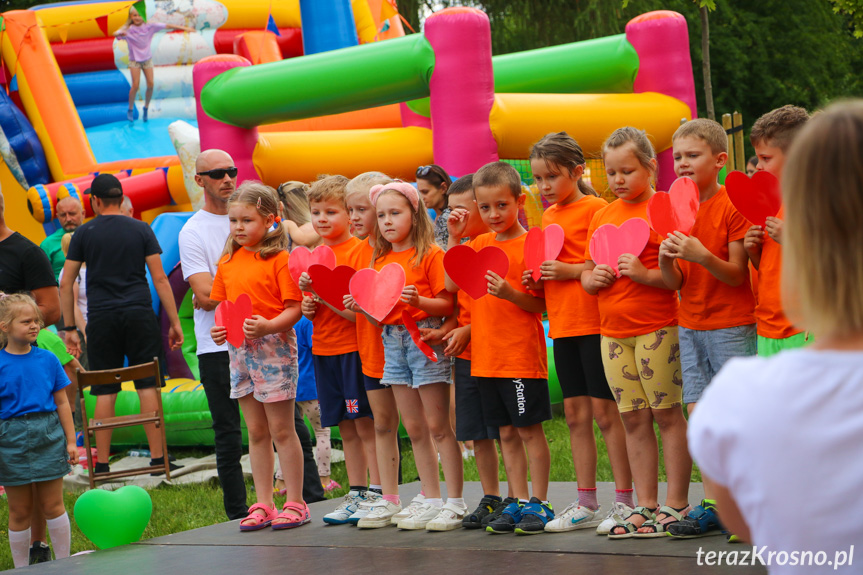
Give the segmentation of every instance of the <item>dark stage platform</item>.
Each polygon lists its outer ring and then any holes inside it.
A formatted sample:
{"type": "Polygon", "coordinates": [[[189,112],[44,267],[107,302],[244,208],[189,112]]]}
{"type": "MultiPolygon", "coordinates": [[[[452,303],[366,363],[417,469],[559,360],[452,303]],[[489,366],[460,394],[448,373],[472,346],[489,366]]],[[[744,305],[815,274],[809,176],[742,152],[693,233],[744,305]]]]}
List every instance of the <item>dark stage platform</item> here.
{"type": "MultiPolygon", "coordinates": [[[[670,538],[613,540],[598,536],[590,529],[566,533],[531,536],[499,535],[461,529],[443,533],[398,530],[394,527],[364,531],[351,526],[326,526],[320,518],[336,507],[340,499],[311,504],[313,523],[294,530],[240,533],[236,521],[157,538],[127,546],[34,566],[28,572],[96,575],[114,573],[154,574],[175,573],[232,573],[252,572],[260,575],[292,573],[341,573],[348,574],[431,573],[445,575],[466,573],[503,572],[537,575],[541,573],[636,573],[640,575],[727,574],[767,573],[760,567],[698,565],[698,553],[719,552],[741,551],[752,546],[726,543],[724,535],[691,540],[674,540],[670,538]]],[[[552,483],[550,490],[551,501],[559,511],[576,497],[575,483],[552,483]]],[[[467,483],[464,496],[470,507],[474,507],[482,495],[479,483],[467,483]]],[[[599,501],[605,504],[613,499],[613,483],[599,484],[599,501]]],[[[419,483],[400,486],[403,499],[407,503],[419,490],[419,483]]],[[[690,502],[698,502],[704,493],[701,484],[692,484],[690,502]]],[[[666,485],[660,484],[661,502],[666,485]]]]}

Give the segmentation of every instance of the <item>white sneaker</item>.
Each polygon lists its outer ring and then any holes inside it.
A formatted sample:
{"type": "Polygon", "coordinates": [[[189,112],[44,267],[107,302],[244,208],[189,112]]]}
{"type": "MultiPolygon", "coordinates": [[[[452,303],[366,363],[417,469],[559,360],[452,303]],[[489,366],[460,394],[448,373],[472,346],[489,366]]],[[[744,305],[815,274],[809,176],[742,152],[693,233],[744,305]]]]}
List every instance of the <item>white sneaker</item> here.
{"type": "Polygon", "coordinates": [[[414,512],[409,516],[398,522],[398,528],[408,530],[418,530],[425,529],[427,524],[439,514],[442,508],[426,503],[424,503],[416,508],[414,512]]]}
{"type": "Polygon", "coordinates": [[[597,535],[608,535],[613,527],[619,522],[621,522],[634,511],[632,507],[620,502],[614,502],[611,510],[607,516],[598,526],[596,530],[597,535]]]}
{"type": "Polygon", "coordinates": [[[603,521],[598,518],[601,508],[600,506],[596,511],[579,505],[578,499],[566,508],[552,520],[546,524],[544,530],[548,532],[565,532],[579,529],[596,527],[603,521]]]}
{"type": "Polygon", "coordinates": [[[426,529],[430,531],[448,531],[462,527],[462,522],[467,512],[467,508],[447,502],[435,517],[426,524],[426,529]]]}
{"type": "Polygon", "coordinates": [[[391,525],[391,520],[393,516],[402,510],[402,506],[383,499],[368,505],[369,511],[364,517],[360,518],[357,524],[357,528],[379,528],[391,525]]]}
{"type": "Polygon", "coordinates": [[[345,496],[343,502],[332,512],[323,516],[323,521],[328,524],[332,524],[336,525],[348,523],[349,518],[356,512],[360,504],[364,499],[360,493],[356,491],[349,491],[345,496]]]}
{"type": "Polygon", "coordinates": [[[366,516],[370,511],[373,504],[381,500],[382,500],[382,495],[376,492],[370,491],[365,491],[363,495],[364,496],[364,500],[360,502],[355,512],[349,517],[348,522],[352,525],[357,525],[360,519],[366,516]]]}
{"type": "Polygon", "coordinates": [[[425,497],[421,494],[419,494],[413,498],[410,504],[392,517],[390,522],[394,525],[397,525],[402,520],[412,515],[418,507],[424,503],[425,497]]]}

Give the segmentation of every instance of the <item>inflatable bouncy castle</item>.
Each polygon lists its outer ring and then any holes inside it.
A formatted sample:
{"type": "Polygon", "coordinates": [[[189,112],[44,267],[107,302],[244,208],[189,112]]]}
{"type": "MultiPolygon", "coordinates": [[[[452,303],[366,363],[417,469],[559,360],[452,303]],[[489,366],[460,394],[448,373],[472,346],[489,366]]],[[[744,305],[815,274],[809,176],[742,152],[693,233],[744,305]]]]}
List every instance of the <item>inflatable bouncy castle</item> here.
{"type": "MultiPolygon", "coordinates": [[[[406,34],[392,0],[125,0],[59,2],[4,14],[0,47],[6,88],[0,96],[0,179],[11,225],[37,242],[56,229],[54,205],[69,194],[80,199],[91,217],[87,192],[94,175],[109,171],[121,179],[137,216],[151,223],[163,249],[163,258],[185,326],[185,349],[168,357],[169,375],[190,380],[180,390],[196,389],[197,370],[190,293],[178,268],[177,234],[189,215],[202,204],[202,191],[194,182],[194,160],[201,149],[220,148],[230,152],[240,170],[239,179],[258,179],[273,186],[288,180],[311,181],[324,172],[352,176],[374,169],[411,181],[417,166],[436,162],[456,177],[497,159],[524,164],[531,144],[548,132],[565,130],[578,140],[587,155],[597,157],[601,143],[615,128],[629,124],[646,130],[660,153],[659,189],[667,188],[673,178],[670,138],[680,123],[695,116],[695,98],[686,21],[680,14],[661,10],[632,19],[620,35],[492,57],[489,18],[473,8],[448,8],[427,17],[422,32],[406,34]],[[193,27],[195,32],[159,32],[152,40],[155,88],[146,124],[139,118],[145,86],[141,85],[133,123],[126,120],[130,82],[127,45],[111,34],[125,22],[132,4],[144,11],[147,20],[193,27]]],[[[598,190],[606,188],[602,169],[593,169],[590,179],[598,190]]],[[[188,437],[178,443],[202,443],[188,437]]]]}

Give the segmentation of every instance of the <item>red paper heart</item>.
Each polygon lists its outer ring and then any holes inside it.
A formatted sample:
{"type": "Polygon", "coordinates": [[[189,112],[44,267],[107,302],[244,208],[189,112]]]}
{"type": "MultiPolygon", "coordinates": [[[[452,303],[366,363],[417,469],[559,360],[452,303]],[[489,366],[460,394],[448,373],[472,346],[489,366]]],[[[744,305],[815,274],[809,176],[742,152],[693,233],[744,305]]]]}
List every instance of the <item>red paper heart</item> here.
{"type": "Polygon", "coordinates": [[[667,193],[656,193],[650,198],[647,208],[648,223],[663,239],[667,238],[669,233],[679,231],[684,234],[689,235],[694,225],[699,206],[699,190],[696,183],[688,177],[682,177],[675,180],[667,193]]]}
{"type": "Polygon", "coordinates": [[[345,310],[343,299],[349,292],[350,281],[355,272],[353,268],[343,265],[338,266],[332,269],[320,264],[313,264],[306,270],[312,281],[312,286],[317,296],[335,308],[341,311],[345,310]]]}
{"type": "Polygon", "coordinates": [[[227,340],[232,346],[236,348],[241,346],[245,340],[243,329],[244,320],[252,317],[253,313],[252,305],[250,297],[246,294],[240,294],[234,302],[227,300],[220,303],[216,308],[215,321],[215,325],[225,327],[227,331],[227,340]]]}
{"type": "Polygon", "coordinates": [[[290,274],[295,283],[299,285],[300,276],[307,271],[312,264],[319,264],[331,269],[336,268],[336,257],[334,252],[329,246],[321,245],[312,250],[304,246],[299,246],[291,252],[289,262],[289,268],[290,274]]]}
{"type": "Polygon", "coordinates": [[[355,301],[366,313],[380,322],[389,314],[398,302],[405,286],[406,277],[403,269],[398,263],[391,263],[384,266],[379,272],[371,268],[365,268],[357,271],[350,280],[349,291],[355,301]]]}
{"type": "Polygon", "coordinates": [[[565,234],[563,228],[557,224],[552,224],[543,229],[536,227],[530,229],[527,236],[524,247],[524,260],[526,269],[532,270],[533,281],[539,281],[542,275],[540,267],[543,262],[556,259],[563,247],[565,234]]]}
{"type": "Polygon", "coordinates": [[[433,362],[438,362],[438,357],[436,353],[426,342],[422,340],[420,331],[414,319],[407,310],[402,310],[402,320],[412,339],[421,351],[433,362]]]}
{"type": "Polygon", "coordinates": [[[598,265],[603,264],[611,266],[615,273],[619,276],[618,259],[622,254],[629,253],[638,257],[647,245],[650,237],[650,229],[648,223],[643,218],[631,218],[618,227],[613,224],[605,224],[597,228],[590,240],[589,248],[592,260],[598,265]]]}
{"type": "Polygon", "coordinates": [[[509,268],[509,262],[508,257],[502,249],[495,246],[487,246],[478,252],[466,245],[458,245],[449,249],[444,256],[444,267],[446,272],[456,285],[474,299],[478,299],[488,294],[488,281],[484,278],[488,271],[493,271],[501,277],[505,277],[509,268]]]}
{"type": "Polygon", "coordinates": [[[782,203],[779,183],[776,177],[765,171],[757,171],[751,179],[741,172],[733,171],[727,175],[725,182],[726,189],[730,200],[738,211],[742,215],[754,225],[764,226],[768,217],[775,217],[779,212],[782,203]]]}

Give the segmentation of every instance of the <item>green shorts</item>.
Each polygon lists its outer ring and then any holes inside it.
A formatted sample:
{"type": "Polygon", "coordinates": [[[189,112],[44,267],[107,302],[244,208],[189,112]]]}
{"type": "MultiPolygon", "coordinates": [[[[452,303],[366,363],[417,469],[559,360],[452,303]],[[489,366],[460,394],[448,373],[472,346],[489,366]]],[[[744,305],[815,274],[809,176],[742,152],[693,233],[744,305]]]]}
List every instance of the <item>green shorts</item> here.
{"type": "Polygon", "coordinates": [[[768,338],[758,335],[757,338],[757,355],[761,357],[769,357],[785,350],[801,348],[811,343],[814,338],[806,332],[802,332],[786,338],[778,339],[768,338]]]}

